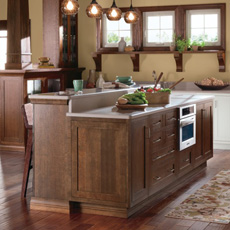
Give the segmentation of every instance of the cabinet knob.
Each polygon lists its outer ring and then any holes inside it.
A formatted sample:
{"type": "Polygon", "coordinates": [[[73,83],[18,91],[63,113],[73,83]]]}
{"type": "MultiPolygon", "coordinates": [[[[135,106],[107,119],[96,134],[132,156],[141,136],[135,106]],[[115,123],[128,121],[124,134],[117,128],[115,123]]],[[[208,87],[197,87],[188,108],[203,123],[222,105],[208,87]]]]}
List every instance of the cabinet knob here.
{"type": "Polygon", "coordinates": [[[157,180],[157,181],[161,179],[161,177],[157,176],[153,179],[156,180],[157,180]]]}

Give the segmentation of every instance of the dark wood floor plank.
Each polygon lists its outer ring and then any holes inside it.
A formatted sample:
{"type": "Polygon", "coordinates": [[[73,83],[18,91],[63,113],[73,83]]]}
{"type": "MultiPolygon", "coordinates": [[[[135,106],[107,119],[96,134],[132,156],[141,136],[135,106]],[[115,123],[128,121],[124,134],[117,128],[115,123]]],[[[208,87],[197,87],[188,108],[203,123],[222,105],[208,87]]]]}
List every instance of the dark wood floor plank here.
{"type": "Polygon", "coordinates": [[[100,215],[81,214],[79,213],[68,215],[49,212],[33,211],[29,209],[29,204],[32,193],[32,175],[31,173],[27,197],[25,200],[21,200],[20,196],[24,159],[24,154],[8,152],[0,152],[0,230],[86,230],[230,230],[230,224],[228,225],[188,220],[175,219],[171,218],[166,218],[165,215],[198,189],[206,183],[221,170],[230,168],[230,151],[216,150],[213,158],[208,163],[208,167],[196,176],[184,186],[171,194],[161,202],[154,206],[150,204],[142,211],[127,219],[99,216],[100,215]]]}

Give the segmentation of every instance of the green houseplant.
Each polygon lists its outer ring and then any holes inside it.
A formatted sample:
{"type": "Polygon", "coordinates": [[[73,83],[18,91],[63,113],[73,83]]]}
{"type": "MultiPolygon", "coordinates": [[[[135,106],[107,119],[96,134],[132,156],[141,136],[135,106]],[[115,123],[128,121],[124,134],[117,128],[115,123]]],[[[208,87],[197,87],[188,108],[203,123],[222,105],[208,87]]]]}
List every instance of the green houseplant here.
{"type": "Polygon", "coordinates": [[[205,41],[202,39],[198,39],[200,40],[195,40],[191,42],[192,51],[197,51],[199,47],[200,45],[200,47],[204,47],[205,45],[205,41]]]}
{"type": "Polygon", "coordinates": [[[187,40],[183,38],[180,37],[182,36],[178,36],[176,39],[176,46],[177,50],[181,53],[187,49],[188,45],[189,45],[188,40],[187,40]]]}

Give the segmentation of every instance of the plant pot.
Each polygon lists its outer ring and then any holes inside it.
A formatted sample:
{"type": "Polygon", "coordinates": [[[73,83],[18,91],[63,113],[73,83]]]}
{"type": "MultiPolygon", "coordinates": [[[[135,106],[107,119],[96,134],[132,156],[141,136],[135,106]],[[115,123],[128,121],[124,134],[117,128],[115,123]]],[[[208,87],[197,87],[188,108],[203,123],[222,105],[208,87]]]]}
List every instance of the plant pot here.
{"type": "Polygon", "coordinates": [[[198,51],[198,46],[192,46],[192,50],[194,51],[198,51]]]}
{"type": "Polygon", "coordinates": [[[170,51],[175,51],[176,47],[175,45],[172,45],[168,48],[170,48],[170,51]]]}

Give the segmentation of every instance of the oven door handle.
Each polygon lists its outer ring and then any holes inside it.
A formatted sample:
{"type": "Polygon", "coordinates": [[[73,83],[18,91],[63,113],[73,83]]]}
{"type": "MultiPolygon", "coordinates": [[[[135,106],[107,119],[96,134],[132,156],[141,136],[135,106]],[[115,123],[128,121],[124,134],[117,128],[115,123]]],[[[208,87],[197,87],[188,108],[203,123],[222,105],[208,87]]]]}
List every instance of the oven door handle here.
{"type": "Polygon", "coordinates": [[[191,122],[181,122],[181,125],[179,126],[184,127],[186,126],[194,123],[194,121],[189,121],[191,122]]]}

